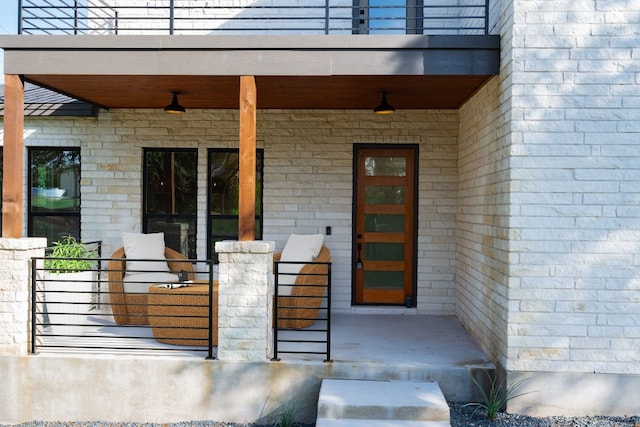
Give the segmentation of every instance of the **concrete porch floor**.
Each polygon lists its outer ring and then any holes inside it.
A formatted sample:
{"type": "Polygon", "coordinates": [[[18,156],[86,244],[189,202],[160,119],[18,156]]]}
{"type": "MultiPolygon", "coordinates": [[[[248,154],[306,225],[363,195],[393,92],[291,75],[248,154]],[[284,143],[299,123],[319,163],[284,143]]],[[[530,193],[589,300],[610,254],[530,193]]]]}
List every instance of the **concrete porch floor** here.
{"type": "MultiPolygon", "coordinates": [[[[332,318],[330,357],[333,363],[366,363],[372,365],[389,365],[409,367],[471,367],[483,369],[493,368],[493,364],[455,316],[434,316],[407,314],[383,314],[333,313],[332,318]]],[[[81,337],[44,336],[42,341],[43,347],[38,348],[38,353],[59,352],[72,353],[82,348],[82,352],[116,354],[139,354],[147,350],[149,355],[203,356],[207,351],[193,348],[162,344],[154,339],[149,326],[121,327],[115,325],[109,309],[92,312],[81,337]]],[[[324,355],[290,354],[285,350],[325,350],[325,345],[295,343],[279,345],[281,361],[324,361],[324,355]]],[[[279,332],[281,339],[309,339],[309,330],[279,332]]],[[[326,328],[324,322],[319,321],[309,329],[326,328]]]]}
{"type": "Polygon", "coordinates": [[[334,362],[359,362],[392,364],[398,366],[425,366],[434,367],[443,366],[493,368],[493,364],[475,341],[467,332],[455,316],[440,316],[373,314],[345,314],[339,313],[333,315],[331,357],[334,362]]]}
{"type": "MultiPolygon", "coordinates": [[[[330,363],[324,363],[325,354],[300,354],[278,353],[280,361],[266,363],[282,365],[294,370],[324,372],[323,377],[379,380],[434,381],[439,383],[448,400],[469,400],[476,388],[470,378],[485,379],[485,372],[493,370],[495,366],[455,316],[432,316],[409,314],[375,314],[369,313],[334,313],[332,317],[330,363]]],[[[65,337],[43,336],[43,344],[53,346],[38,348],[39,353],[95,354],[175,357],[204,360],[207,355],[206,348],[197,349],[158,343],[154,338],[149,327],[116,327],[108,308],[89,316],[89,322],[94,325],[86,328],[82,337],[65,337]]],[[[278,344],[280,349],[289,345],[293,349],[318,351],[313,344],[294,343],[290,344],[278,344]]],[[[308,331],[281,331],[280,339],[294,339],[307,334],[308,340],[308,331]]],[[[319,320],[311,329],[324,327],[319,320]]]]}

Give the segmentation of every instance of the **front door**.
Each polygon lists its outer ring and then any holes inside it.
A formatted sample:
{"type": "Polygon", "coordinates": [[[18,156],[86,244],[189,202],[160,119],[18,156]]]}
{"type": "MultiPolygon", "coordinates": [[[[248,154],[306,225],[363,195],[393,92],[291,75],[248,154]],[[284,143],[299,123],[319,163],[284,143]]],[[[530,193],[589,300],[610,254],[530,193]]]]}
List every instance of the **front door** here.
{"type": "Polygon", "coordinates": [[[417,146],[381,145],[354,145],[354,181],[355,196],[353,254],[353,302],[357,305],[375,304],[382,305],[399,305],[414,306],[415,304],[417,172],[416,160],[417,154],[417,146]]]}

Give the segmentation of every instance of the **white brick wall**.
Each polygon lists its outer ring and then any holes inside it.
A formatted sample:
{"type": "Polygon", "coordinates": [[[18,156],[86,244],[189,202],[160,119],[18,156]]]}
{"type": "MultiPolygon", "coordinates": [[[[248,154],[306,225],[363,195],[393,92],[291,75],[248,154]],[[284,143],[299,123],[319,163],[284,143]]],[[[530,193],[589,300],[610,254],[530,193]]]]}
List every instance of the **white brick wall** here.
{"type": "Polygon", "coordinates": [[[511,86],[512,118],[512,186],[510,315],[508,369],[525,371],[540,370],[556,372],[640,373],[640,338],[637,333],[640,322],[640,256],[640,161],[638,146],[640,139],[640,77],[638,32],[640,21],[640,4],[633,1],[515,1],[514,18],[511,86]]]}
{"type": "Polygon", "coordinates": [[[274,242],[217,242],[216,247],[220,262],[218,327],[219,326],[217,358],[221,360],[252,361],[260,362],[273,357],[273,334],[272,327],[273,321],[274,281],[272,271],[274,242]]]}
{"type": "MultiPolygon", "coordinates": [[[[276,250],[281,249],[290,233],[324,233],[326,226],[332,226],[332,235],[325,238],[332,253],[333,305],[337,310],[349,310],[351,302],[351,276],[352,152],[354,143],[414,143],[420,146],[420,190],[418,260],[418,313],[454,314],[456,170],[458,113],[454,111],[399,111],[383,118],[366,111],[269,110],[258,112],[258,146],[265,149],[264,182],[264,239],[276,241],[276,250]]],[[[27,134],[26,145],[80,146],[82,161],[82,240],[103,240],[103,256],[108,257],[121,243],[122,231],[141,231],[142,147],[198,147],[198,213],[197,249],[199,260],[206,257],[206,148],[237,148],[238,116],[236,111],[214,111],[192,110],[183,115],[168,115],[158,110],[114,110],[100,112],[98,119],[26,119],[27,134]]]]}
{"type": "Polygon", "coordinates": [[[3,356],[10,355],[26,355],[29,350],[30,337],[29,318],[31,299],[31,265],[30,261],[32,257],[43,257],[46,239],[42,238],[28,239],[18,239],[0,238],[0,280],[2,284],[0,288],[0,352],[3,356]]]}
{"type": "Polygon", "coordinates": [[[494,78],[460,109],[460,126],[458,172],[457,256],[456,281],[456,311],[457,315],[486,351],[496,360],[504,361],[507,351],[508,312],[510,308],[508,288],[509,252],[509,152],[508,141],[500,131],[500,124],[505,122],[498,102],[500,78],[494,78]]]}

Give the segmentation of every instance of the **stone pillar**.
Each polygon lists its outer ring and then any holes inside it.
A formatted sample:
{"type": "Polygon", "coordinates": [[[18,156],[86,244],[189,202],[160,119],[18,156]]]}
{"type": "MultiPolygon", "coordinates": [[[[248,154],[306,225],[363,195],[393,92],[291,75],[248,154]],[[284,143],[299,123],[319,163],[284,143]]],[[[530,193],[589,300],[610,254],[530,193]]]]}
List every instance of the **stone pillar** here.
{"type": "Polygon", "coordinates": [[[215,247],[219,260],[218,345],[218,359],[232,361],[264,361],[272,358],[273,329],[273,307],[274,289],[273,262],[274,242],[258,241],[225,241],[216,243],[215,247]]]}
{"type": "Polygon", "coordinates": [[[47,242],[45,238],[24,238],[20,239],[8,238],[0,238],[0,355],[26,355],[29,350],[29,327],[31,292],[31,257],[44,257],[44,251],[47,242]]]}

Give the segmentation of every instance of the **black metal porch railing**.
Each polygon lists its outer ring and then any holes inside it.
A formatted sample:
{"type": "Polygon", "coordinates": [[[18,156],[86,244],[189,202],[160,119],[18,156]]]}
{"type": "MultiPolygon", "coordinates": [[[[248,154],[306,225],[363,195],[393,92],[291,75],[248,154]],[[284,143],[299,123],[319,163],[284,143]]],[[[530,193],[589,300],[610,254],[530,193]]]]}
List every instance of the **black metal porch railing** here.
{"type": "MultiPolygon", "coordinates": [[[[168,283],[148,277],[123,279],[124,268],[116,265],[123,265],[124,259],[102,258],[82,258],[94,262],[95,268],[78,273],[58,273],[45,269],[45,258],[32,258],[31,352],[61,352],[146,354],[188,354],[214,359],[214,348],[217,344],[217,325],[214,314],[214,308],[217,291],[213,277],[213,262],[189,260],[195,271],[182,278],[187,282],[177,283],[168,283]],[[125,293],[125,286],[132,286],[149,291],[125,293]]],[[[179,271],[184,265],[184,260],[166,259],[171,271],[179,271]]],[[[139,260],[143,262],[157,262],[157,260],[139,260]]]]}
{"type": "Polygon", "coordinates": [[[153,2],[132,0],[127,2],[106,0],[19,0],[18,34],[176,34],[425,34],[429,35],[488,34],[489,0],[416,0],[411,2],[389,3],[383,6],[355,6],[353,0],[306,0],[302,5],[282,0],[278,2],[258,0],[249,5],[239,6],[229,1],[195,3],[191,0],[157,0],[153,2]]]}
{"type": "Polygon", "coordinates": [[[324,362],[331,362],[331,262],[314,262],[306,263],[306,268],[301,269],[299,273],[281,273],[279,267],[283,264],[301,264],[297,262],[278,261],[274,263],[275,283],[274,316],[274,360],[279,360],[280,354],[324,355],[324,362]],[[281,285],[279,277],[284,276],[297,276],[294,284],[281,285]]]}

